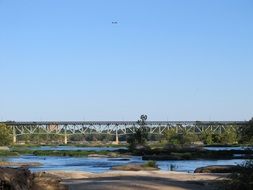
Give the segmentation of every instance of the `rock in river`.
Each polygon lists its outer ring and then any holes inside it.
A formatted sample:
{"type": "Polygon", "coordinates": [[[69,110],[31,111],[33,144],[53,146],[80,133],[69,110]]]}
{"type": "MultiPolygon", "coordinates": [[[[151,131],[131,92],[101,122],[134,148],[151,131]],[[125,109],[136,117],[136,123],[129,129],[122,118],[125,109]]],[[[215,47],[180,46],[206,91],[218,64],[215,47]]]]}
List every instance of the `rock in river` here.
{"type": "Polygon", "coordinates": [[[239,170],[240,168],[240,167],[233,165],[212,165],[210,166],[202,167],[195,169],[194,173],[231,173],[239,170]]]}

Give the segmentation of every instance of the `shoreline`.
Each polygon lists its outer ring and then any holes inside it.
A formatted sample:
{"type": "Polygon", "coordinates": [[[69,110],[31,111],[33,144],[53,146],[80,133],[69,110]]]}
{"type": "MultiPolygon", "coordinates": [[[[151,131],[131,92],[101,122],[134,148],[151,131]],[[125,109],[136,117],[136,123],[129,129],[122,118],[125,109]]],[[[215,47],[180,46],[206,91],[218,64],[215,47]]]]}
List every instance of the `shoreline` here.
{"type": "Polygon", "coordinates": [[[160,190],[164,190],[168,189],[173,190],[185,190],[189,189],[194,190],[209,190],[213,189],[216,183],[226,178],[227,174],[196,174],[183,172],[161,171],[110,171],[99,174],[95,173],[71,171],[66,172],[64,171],[55,171],[57,170],[45,172],[55,176],[61,179],[61,184],[67,186],[69,190],[75,189],[76,190],[82,189],[111,190],[117,189],[130,190],[145,190],[149,189],[160,190]]]}

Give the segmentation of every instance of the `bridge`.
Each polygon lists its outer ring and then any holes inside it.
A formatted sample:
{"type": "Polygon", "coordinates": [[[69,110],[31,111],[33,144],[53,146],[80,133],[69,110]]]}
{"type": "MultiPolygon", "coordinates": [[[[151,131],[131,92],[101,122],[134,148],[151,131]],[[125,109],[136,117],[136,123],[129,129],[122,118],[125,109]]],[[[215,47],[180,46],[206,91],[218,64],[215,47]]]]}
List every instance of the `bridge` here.
{"type": "Polygon", "coordinates": [[[16,137],[20,135],[39,134],[51,134],[64,135],[64,143],[67,144],[68,138],[69,135],[78,134],[107,134],[116,136],[116,143],[118,143],[118,137],[121,135],[126,135],[130,134],[135,133],[136,129],[144,126],[150,134],[163,134],[166,130],[170,129],[174,129],[177,133],[181,134],[187,132],[198,134],[205,132],[217,133],[221,133],[227,130],[228,128],[236,130],[236,128],[244,125],[248,122],[244,121],[146,121],[146,119],[141,118],[142,120],[137,122],[135,121],[49,121],[27,122],[14,122],[16,121],[2,122],[2,123],[12,128],[13,143],[16,143],[16,137]]]}

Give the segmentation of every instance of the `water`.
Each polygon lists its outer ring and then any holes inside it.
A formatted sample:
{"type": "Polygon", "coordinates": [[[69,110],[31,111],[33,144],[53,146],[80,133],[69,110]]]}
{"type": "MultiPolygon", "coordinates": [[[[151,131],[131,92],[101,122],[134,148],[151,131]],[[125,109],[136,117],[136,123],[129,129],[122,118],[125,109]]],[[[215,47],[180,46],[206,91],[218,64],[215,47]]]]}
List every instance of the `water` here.
{"type": "MultiPolygon", "coordinates": [[[[7,161],[14,162],[39,162],[43,164],[42,166],[29,168],[33,171],[57,170],[72,171],[82,171],[87,172],[100,173],[108,171],[114,166],[124,165],[129,164],[135,164],[144,163],[141,157],[134,156],[129,158],[102,158],[80,157],[64,157],[46,156],[42,156],[25,155],[18,157],[11,157],[5,160],[7,161]]],[[[193,172],[197,167],[201,167],[211,165],[233,165],[240,164],[245,160],[237,159],[231,160],[191,160],[183,161],[185,160],[179,161],[157,161],[158,166],[161,170],[168,171],[176,171],[193,172]]]]}
{"type": "MultiPolygon", "coordinates": [[[[5,161],[16,162],[39,162],[44,165],[37,167],[31,167],[30,169],[33,171],[59,170],[68,171],[80,171],[87,172],[100,173],[108,171],[114,166],[124,165],[129,164],[138,164],[146,162],[142,160],[142,157],[134,156],[129,157],[125,158],[105,158],[83,157],[68,157],[46,156],[23,155],[19,157],[11,157],[5,158],[5,161]]],[[[166,171],[176,171],[193,172],[196,168],[211,165],[235,165],[240,164],[245,161],[241,159],[234,159],[232,160],[195,160],[157,161],[157,164],[160,169],[166,171]]],[[[106,150],[116,150],[120,148],[104,147],[83,147],[61,146],[55,147],[45,146],[40,147],[35,147],[31,149],[38,150],[91,150],[95,151],[106,150]]],[[[225,150],[231,147],[216,147],[215,146],[216,150],[221,149],[225,150]]]]}
{"type": "Polygon", "coordinates": [[[43,164],[42,166],[29,168],[33,171],[57,170],[72,171],[81,171],[99,173],[107,171],[109,171],[112,166],[125,165],[130,163],[132,164],[143,163],[141,157],[133,157],[135,156],[128,158],[105,158],[83,157],[65,157],[45,156],[23,155],[24,156],[16,157],[12,157],[8,159],[8,161],[13,162],[39,162],[43,164]]]}
{"type": "Polygon", "coordinates": [[[252,151],[253,147],[204,147],[205,150],[219,151],[220,150],[242,150],[251,149],[252,151]]]}
{"type": "Polygon", "coordinates": [[[190,160],[184,161],[186,160],[168,161],[158,161],[157,163],[159,167],[161,170],[170,171],[191,172],[194,172],[195,169],[199,167],[202,167],[212,165],[234,165],[241,164],[245,161],[241,159],[234,159],[232,160],[190,160]]]}

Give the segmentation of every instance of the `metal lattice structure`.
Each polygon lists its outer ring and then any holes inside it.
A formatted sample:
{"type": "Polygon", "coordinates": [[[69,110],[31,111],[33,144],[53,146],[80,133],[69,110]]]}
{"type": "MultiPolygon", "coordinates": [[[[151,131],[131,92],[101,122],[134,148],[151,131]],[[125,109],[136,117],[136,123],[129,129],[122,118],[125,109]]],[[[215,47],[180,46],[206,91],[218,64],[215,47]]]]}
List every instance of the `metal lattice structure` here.
{"type": "Polygon", "coordinates": [[[194,121],[143,121],[139,122],[133,121],[85,121],[60,121],[54,122],[50,121],[40,122],[4,122],[4,124],[12,128],[13,134],[13,142],[16,142],[16,136],[20,135],[35,134],[52,134],[65,135],[66,140],[67,142],[67,136],[75,134],[107,134],[119,136],[120,135],[125,135],[135,133],[136,129],[144,126],[150,134],[163,134],[166,130],[170,129],[174,129],[178,134],[188,132],[199,134],[205,132],[217,133],[221,133],[225,131],[229,128],[234,130],[238,127],[247,124],[243,121],[218,121],[212,122],[206,121],[202,122],[198,121],[194,122],[194,121]]]}

